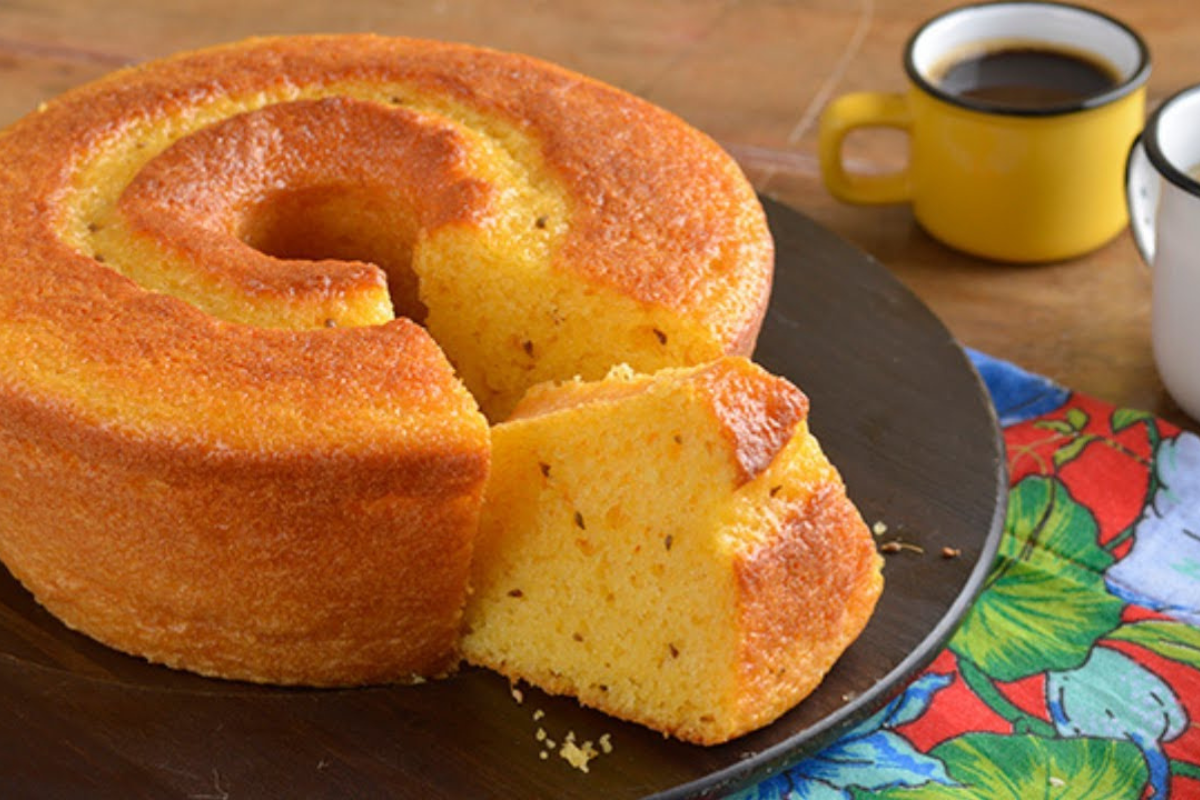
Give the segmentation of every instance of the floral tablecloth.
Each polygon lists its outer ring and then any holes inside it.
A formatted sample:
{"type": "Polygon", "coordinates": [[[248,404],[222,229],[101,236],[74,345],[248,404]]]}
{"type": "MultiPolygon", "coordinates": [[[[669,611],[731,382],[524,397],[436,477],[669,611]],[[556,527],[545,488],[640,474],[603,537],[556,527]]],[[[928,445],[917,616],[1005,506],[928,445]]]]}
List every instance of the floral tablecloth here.
{"type": "Polygon", "coordinates": [[[983,592],[944,652],[887,706],[831,746],[777,776],[737,795],[737,800],[943,799],[1200,798],[1200,438],[1141,411],[1114,407],[978,353],[970,353],[990,392],[1004,431],[1011,486],[1004,538],[983,592]]]}

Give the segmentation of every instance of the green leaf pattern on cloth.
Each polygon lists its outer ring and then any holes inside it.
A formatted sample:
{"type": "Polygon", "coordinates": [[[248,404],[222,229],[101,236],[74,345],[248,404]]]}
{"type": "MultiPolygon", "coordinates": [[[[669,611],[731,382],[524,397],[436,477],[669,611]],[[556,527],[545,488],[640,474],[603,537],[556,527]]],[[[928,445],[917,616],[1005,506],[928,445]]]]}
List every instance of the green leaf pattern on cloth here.
{"type": "Polygon", "coordinates": [[[1085,662],[1094,640],[1116,627],[1124,604],[1106,593],[1102,573],[1113,559],[1096,544],[1096,525],[1090,512],[1072,499],[1064,486],[1054,478],[1030,477],[1021,481],[1010,494],[1008,519],[997,562],[980,597],[950,647],[961,657],[973,661],[981,670],[997,680],[1012,681],[1051,669],[1071,669],[1085,662]]]}
{"type": "Polygon", "coordinates": [[[1096,738],[1050,739],[1032,736],[1004,736],[993,734],[970,733],[955,738],[935,748],[931,755],[955,766],[960,785],[929,784],[915,789],[893,790],[875,796],[892,800],[1025,800],[1047,798],[1054,800],[1088,800],[1120,798],[1135,800],[1141,794],[1135,787],[1145,784],[1146,768],[1140,763],[1136,747],[1128,743],[1096,738]]]}
{"type": "Polygon", "coordinates": [[[1174,660],[1200,671],[1200,629],[1183,623],[1164,621],[1147,621],[1126,625],[1113,632],[1109,638],[1137,644],[1166,658],[1174,660]]]}

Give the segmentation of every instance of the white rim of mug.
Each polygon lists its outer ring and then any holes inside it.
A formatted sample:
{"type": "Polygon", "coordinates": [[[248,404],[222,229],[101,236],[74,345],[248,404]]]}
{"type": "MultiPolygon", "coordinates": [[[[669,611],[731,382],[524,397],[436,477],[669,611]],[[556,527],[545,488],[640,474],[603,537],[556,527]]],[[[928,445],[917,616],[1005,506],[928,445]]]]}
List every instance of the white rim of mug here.
{"type": "Polygon", "coordinates": [[[1142,37],[1125,23],[1101,11],[1076,4],[1038,0],[1000,0],[996,2],[974,3],[957,7],[927,21],[910,36],[904,52],[904,66],[909,79],[924,92],[952,105],[983,113],[1027,117],[1056,116],[1104,106],[1129,94],[1146,82],[1151,70],[1149,49],[1142,37]],[[944,23],[952,17],[1000,7],[1035,7],[1062,10],[1085,15],[1114,27],[1127,36],[1137,49],[1137,61],[1134,67],[1122,81],[1107,91],[1065,104],[1033,108],[1016,107],[961,97],[945,91],[921,72],[916,65],[915,51],[919,41],[932,27],[944,23]]]}
{"type": "MultiPolygon", "coordinates": [[[[1173,184],[1193,195],[1200,196],[1200,182],[1175,165],[1166,155],[1161,145],[1158,131],[1162,117],[1179,101],[1200,91],[1200,85],[1194,85],[1185,88],[1171,95],[1160,104],[1149,117],[1143,131],[1138,138],[1144,148],[1147,157],[1160,175],[1173,184]]],[[[1129,170],[1127,166],[1126,183],[1129,182],[1129,170]]]]}

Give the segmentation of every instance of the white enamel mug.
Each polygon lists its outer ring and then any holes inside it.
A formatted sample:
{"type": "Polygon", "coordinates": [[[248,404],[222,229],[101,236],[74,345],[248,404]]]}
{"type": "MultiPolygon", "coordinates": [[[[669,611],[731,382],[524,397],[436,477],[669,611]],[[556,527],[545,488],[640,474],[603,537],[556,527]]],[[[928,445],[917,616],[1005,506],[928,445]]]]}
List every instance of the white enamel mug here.
{"type": "Polygon", "coordinates": [[[1194,418],[1200,419],[1200,176],[1200,92],[1200,84],[1182,91],[1165,101],[1149,118],[1142,133],[1131,148],[1126,171],[1126,197],[1134,240],[1152,273],[1152,339],[1155,362],[1166,389],[1183,410],[1194,418]]]}

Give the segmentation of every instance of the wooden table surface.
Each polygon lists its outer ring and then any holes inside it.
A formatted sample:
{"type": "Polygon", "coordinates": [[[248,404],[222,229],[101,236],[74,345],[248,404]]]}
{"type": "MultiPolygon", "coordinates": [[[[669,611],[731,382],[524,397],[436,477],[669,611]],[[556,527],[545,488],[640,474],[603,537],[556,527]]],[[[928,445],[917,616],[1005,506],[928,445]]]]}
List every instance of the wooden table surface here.
{"type": "MultiPolygon", "coordinates": [[[[1039,266],[1008,266],[972,259],[935,243],[916,225],[906,206],[856,207],[838,203],[823,188],[816,163],[816,124],[827,101],[841,93],[863,89],[900,91],[904,85],[900,54],[911,31],[923,20],[955,4],[941,0],[586,0],[520,2],[488,0],[294,0],[285,4],[252,0],[111,0],[42,0],[0,4],[0,125],[16,119],[48,97],[119,66],[185,49],[258,34],[363,31],[461,41],[540,56],[622,87],[671,110],[715,137],[739,160],[760,191],[798,209],[878,258],[938,315],[964,345],[977,348],[1114,403],[1149,410],[1196,431],[1200,428],[1167,397],[1154,367],[1149,338],[1150,278],[1126,232],[1094,254],[1071,261],[1039,266]]],[[[1154,64],[1148,90],[1151,108],[1173,91],[1200,80],[1200,8],[1171,0],[1097,0],[1090,4],[1134,26],[1148,41],[1154,64]]],[[[899,134],[873,133],[852,136],[847,153],[863,171],[893,169],[904,161],[904,139],[899,134]]]]}

